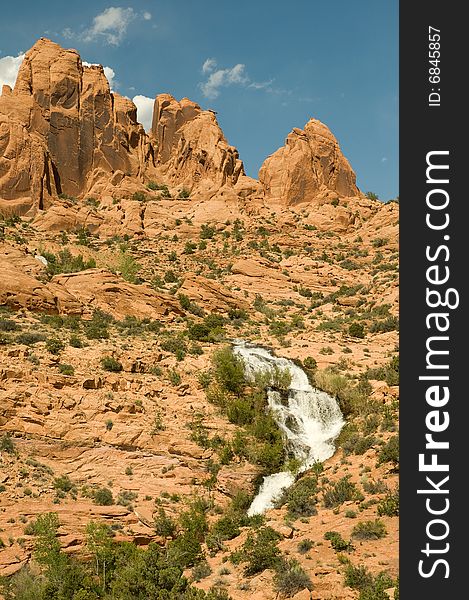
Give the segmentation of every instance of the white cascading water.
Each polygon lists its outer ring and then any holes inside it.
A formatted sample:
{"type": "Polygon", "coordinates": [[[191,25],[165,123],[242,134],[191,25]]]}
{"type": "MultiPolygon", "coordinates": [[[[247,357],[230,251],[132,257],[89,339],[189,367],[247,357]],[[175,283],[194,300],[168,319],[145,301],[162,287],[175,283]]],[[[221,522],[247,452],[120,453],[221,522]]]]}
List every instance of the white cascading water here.
{"type": "MultiPolygon", "coordinates": [[[[291,360],[274,356],[266,349],[239,342],[233,346],[233,352],[243,360],[245,372],[248,379],[254,379],[256,373],[267,372],[274,373],[275,369],[288,370],[291,376],[291,381],[288,391],[288,402],[284,406],[280,392],[269,390],[267,395],[268,405],[276,422],[283,433],[290,452],[301,464],[298,472],[303,472],[312,467],[316,461],[323,461],[332,456],[335,450],[334,441],[344,425],[344,420],[336,399],[326,393],[312,387],[304,371],[291,360]]],[[[281,496],[284,490],[294,483],[295,475],[289,471],[283,471],[264,478],[263,482],[248,511],[248,515],[262,514],[268,509],[274,507],[275,503],[281,496]]]]}

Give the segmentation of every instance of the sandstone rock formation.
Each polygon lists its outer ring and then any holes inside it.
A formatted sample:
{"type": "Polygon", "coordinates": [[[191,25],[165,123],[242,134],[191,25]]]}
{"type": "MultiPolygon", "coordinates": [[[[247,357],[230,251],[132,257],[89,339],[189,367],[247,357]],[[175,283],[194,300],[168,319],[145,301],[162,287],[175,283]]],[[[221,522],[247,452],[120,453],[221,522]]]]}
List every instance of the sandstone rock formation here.
{"type": "Polygon", "coordinates": [[[161,318],[171,313],[180,315],[184,314],[175,300],[168,295],[157,293],[148,286],[131,284],[121,280],[118,276],[101,269],[90,269],[76,273],[63,274],[53,277],[50,284],[56,284],[70,293],[85,306],[100,309],[116,318],[121,319],[128,315],[140,318],[161,318]]]}
{"type": "Polygon", "coordinates": [[[171,183],[186,186],[191,190],[195,187],[199,189],[216,190],[225,185],[234,185],[240,176],[244,174],[244,168],[236,149],[228,144],[217,122],[214,112],[209,110],[202,110],[200,106],[184,97],[179,103],[170,94],[159,94],[155,100],[151,133],[157,144],[156,158],[165,176],[171,183]]]}
{"type": "Polygon", "coordinates": [[[23,213],[31,207],[42,208],[53,198],[60,194],[77,196],[87,192],[98,181],[118,171],[133,178],[142,178],[147,162],[152,163],[152,149],[143,128],[136,120],[136,107],[131,101],[111,92],[102,66],[84,66],[76,50],[66,50],[49,40],[42,37],[27,53],[20,69],[14,91],[5,85],[0,100],[0,198],[4,199],[3,206],[23,213]]]}
{"type": "Polygon", "coordinates": [[[265,192],[266,197],[276,200],[288,205],[294,205],[304,202],[312,202],[320,196],[355,196],[360,193],[356,185],[356,177],[347,160],[343,155],[336,139],[327,127],[316,119],[311,119],[305,126],[304,130],[294,128],[287,138],[285,145],[279,149],[264,162],[259,172],[259,178],[265,192]]]}

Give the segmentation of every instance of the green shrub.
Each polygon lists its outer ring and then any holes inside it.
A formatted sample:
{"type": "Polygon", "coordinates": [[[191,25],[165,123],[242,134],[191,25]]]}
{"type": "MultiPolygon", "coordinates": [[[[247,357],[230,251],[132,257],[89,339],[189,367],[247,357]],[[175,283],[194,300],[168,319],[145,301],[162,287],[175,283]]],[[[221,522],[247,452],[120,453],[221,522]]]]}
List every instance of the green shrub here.
{"type": "Polygon", "coordinates": [[[289,515],[294,518],[306,517],[310,517],[317,514],[317,479],[314,477],[303,477],[292,486],[285,491],[279,502],[279,505],[287,504],[289,515]]]}
{"type": "Polygon", "coordinates": [[[389,491],[383,499],[379,503],[377,507],[377,512],[379,516],[399,516],[399,488],[393,491],[389,491]]]}
{"type": "Polygon", "coordinates": [[[108,339],[109,335],[108,326],[113,322],[113,318],[110,315],[98,309],[93,311],[92,320],[84,322],[85,333],[88,339],[108,339]]]}
{"type": "Polygon", "coordinates": [[[145,193],[140,191],[136,191],[132,196],[132,200],[141,202],[145,202],[147,199],[147,197],[145,193]]]}
{"type": "Polygon", "coordinates": [[[66,493],[70,491],[74,487],[73,484],[68,475],[67,476],[66,474],[59,477],[55,478],[54,483],[54,488],[61,491],[66,493]]]}
{"type": "Polygon", "coordinates": [[[45,345],[47,350],[52,354],[57,355],[65,348],[65,344],[60,340],[56,338],[48,338],[45,345]]]}
{"type": "Polygon", "coordinates": [[[266,569],[270,569],[275,567],[279,564],[280,556],[280,551],[277,546],[277,544],[280,538],[280,534],[270,527],[261,527],[255,533],[250,533],[247,538],[240,551],[232,554],[231,558],[234,563],[243,562],[247,563],[244,569],[244,575],[251,576],[260,573],[266,569]]]}
{"type": "Polygon", "coordinates": [[[64,375],[73,376],[74,374],[74,368],[72,365],[60,363],[58,366],[59,372],[64,375]]]}
{"type": "Polygon", "coordinates": [[[317,363],[316,359],[310,356],[308,356],[303,360],[303,364],[306,369],[311,370],[313,371],[317,369],[317,363]]]}
{"type": "Polygon", "coordinates": [[[296,559],[282,559],[282,560],[275,569],[274,586],[276,591],[283,596],[288,597],[293,596],[304,589],[312,590],[313,586],[311,580],[300,564],[296,559]]]}
{"type": "Polygon", "coordinates": [[[399,318],[392,316],[386,318],[388,319],[373,322],[369,329],[371,333],[383,333],[398,330],[399,328],[399,318]]]}
{"type": "Polygon", "coordinates": [[[188,189],[184,188],[179,192],[179,198],[183,199],[187,199],[190,198],[190,192],[188,189]]]}
{"type": "Polygon", "coordinates": [[[177,386],[181,384],[182,380],[181,376],[176,369],[173,368],[168,370],[167,375],[169,380],[172,384],[173,386],[177,386]]]}
{"type": "Polygon", "coordinates": [[[176,275],[172,270],[167,270],[164,276],[164,281],[167,283],[175,283],[179,280],[178,279],[176,275]]]}
{"type": "Polygon", "coordinates": [[[358,523],[355,526],[352,531],[352,537],[359,540],[374,540],[382,538],[386,536],[387,534],[386,528],[383,522],[378,519],[372,521],[371,520],[358,523]]]}
{"type": "Polygon", "coordinates": [[[374,248],[378,248],[384,246],[389,242],[388,238],[378,237],[380,238],[376,238],[372,241],[372,245],[374,248]]]}
{"type": "Polygon", "coordinates": [[[114,504],[114,501],[112,491],[108,488],[99,488],[94,491],[93,497],[95,504],[105,506],[109,506],[114,504]]]}
{"type": "Polygon", "coordinates": [[[211,239],[215,236],[216,230],[215,226],[210,226],[204,223],[201,227],[200,238],[203,239],[211,239]]]}
{"type": "Polygon", "coordinates": [[[387,492],[388,488],[385,482],[381,480],[376,481],[374,480],[370,480],[366,479],[362,484],[364,491],[370,494],[381,494],[387,492]]]}
{"type": "Polygon", "coordinates": [[[164,509],[161,506],[158,510],[158,514],[154,521],[154,525],[155,531],[159,536],[166,537],[174,537],[176,530],[176,524],[174,520],[168,517],[164,509]]]}
{"type": "Polygon", "coordinates": [[[138,273],[141,269],[141,265],[134,259],[132,255],[125,251],[121,251],[117,258],[116,266],[116,270],[120,272],[123,278],[130,283],[136,284],[139,283],[138,273]]]}
{"type": "Polygon", "coordinates": [[[15,453],[15,449],[14,444],[12,439],[8,433],[4,433],[2,437],[0,439],[0,452],[5,452],[9,454],[13,454],[15,453]]]}
{"type": "Polygon", "coordinates": [[[93,208],[98,208],[100,204],[100,201],[97,199],[93,197],[88,197],[85,201],[85,205],[89,206],[93,208]]]}
{"type": "Polygon", "coordinates": [[[32,332],[27,332],[19,334],[16,338],[16,344],[22,344],[30,346],[34,345],[37,343],[42,342],[46,340],[46,336],[44,334],[32,332]]]}
{"type": "Polygon", "coordinates": [[[345,575],[345,585],[353,589],[361,590],[367,588],[371,587],[373,584],[373,577],[366,567],[362,565],[355,566],[350,563],[346,566],[345,575]]]}
{"type": "Polygon", "coordinates": [[[384,572],[380,573],[375,577],[369,572],[365,566],[361,565],[355,566],[348,562],[345,573],[345,585],[354,589],[359,590],[359,600],[390,600],[385,590],[393,586],[395,582],[384,572]]]}
{"type": "Polygon", "coordinates": [[[333,484],[324,494],[323,500],[325,508],[334,508],[347,501],[352,501],[357,500],[359,496],[358,491],[354,483],[350,481],[350,476],[345,476],[333,484]]]}
{"type": "Polygon", "coordinates": [[[191,340],[206,342],[209,342],[210,330],[208,326],[203,323],[195,323],[190,325],[188,329],[188,335],[191,340]]]}
{"type": "Polygon", "coordinates": [[[138,496],[138,494],[134,492],[127,490],[122,490],[118,495],[116,500],[116,504],[118,505],[125,506],[131,508],[132,508],[132,503],[138,496]]]}
{"type": "Polygon", "coordinates": [[[70,346],[74,348],[81,348],[83,347],[83,343],[80,337],[76,335],[72,335],[70,338],[69,343],[70,346]]]}
{"type": "Polygon", "coordinates": [[[242,360],[234,354],[230,347],[226,347],[215,352],[212,357],[212,363],[214,370],[214,379],[226,390],[233,393],[238,394],[243,390],[245,384],[244,365],[242,360]]]}
{"type": "Polygon", "coordinates": [[[399,436],[395,435],[389,439],[387,443],[383,446],[378,456],[378,465],[389,463],[393,463],[395,469],[399,469],[399,436]]]}
{"type": "Polygon", "coordinates": [[[356,338],[361,338],[362,340],[365,336],[365,333],[364,326],[360,323],[354,322],[350,324],[349,329],[349,335],[356,338]]]}
{"type": "Polygon", "coordinates": [[[21,329],[19,325],[14,321],[10,319],[0,319],[0,331],[9,332],[17,331],[21,329]]]}
{"type": "MultiPolygon", "coordinates": [[[[46,270],[47,274],[51,277],[54,275],[62,273],[73,273],[78,272],[96,267],[96,262],[92,258],[86,261],[81,254],[74,257],[67,248],[58,253],[57,255],[47,252],[41,253],[48,262],[46,270]]],[[[79,242],[82,241],[81,245],[88,245],[88,235],[84,235],[85,242],[84,244],[79,232],[79,242]]]]}
{"type": "Polygon", "coordinates": [[[333,549],[337,552],[341,552],[346,551],[348,552],[354,550],[353,544],[349,541],[345,541],[339,533],[335,531],[329,531],[324,534],[324,539],[330,541],[333,549]]]}
{"type": "Polygon", "coordinates": [[[300,554],[306,554],[313,548],[314,544],[313,540],[308,539],[304,539],[298,543],[297,549],[300,554]]]}
{"type": "Polygon", "coordinates": [[[192,569],[191,573],[191,577],[192,581],[198,582],[208,577],[212,572],[212,570],[206,560],[202,560],[202,561],[196,564],[192,569]]]}
{"type": "Polygon", "coordinates": [[[103,369],[110,372],[119,372],[123,370],[123,366],[118,360],[113,357],[109,356],[105,356],[100,361],[103,369]]]}

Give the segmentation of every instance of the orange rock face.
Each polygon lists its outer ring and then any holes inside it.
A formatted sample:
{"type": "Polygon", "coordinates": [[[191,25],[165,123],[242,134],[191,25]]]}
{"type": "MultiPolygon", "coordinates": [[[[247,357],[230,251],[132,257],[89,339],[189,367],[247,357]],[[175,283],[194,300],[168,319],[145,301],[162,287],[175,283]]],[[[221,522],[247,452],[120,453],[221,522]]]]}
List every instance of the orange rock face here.
{"type": "Polygon", "coordinates": [[[215,115],[212,111],[203,111],[199,105],[185,98],[178,102],[170,94],[162,94],[157,96],[155,101],[151,134],[156,141],[157,149],[157,162],[162,168],[164,174],[171,183],[185,185],[191,189],[206,190],[216,190],[225,185],[234,185],[244,173],[244,168],[236,149],[228,144],[217,122],[215,115]]]}
{"type": "Polygon", "coordinates": [[[111,92],[102,66],[83,66],[79,54],[74,50],[66,50],[43,37],[27,53],[19,72],[14,91],[5,85],[0,101],[0,195],[6,205],[23,212],[31,207],[42,208],[53,198],[60,194],[78,196],[87,192],[97,180],[117,171],[129,176],[142,177],[147,161],[151,162],[152,151],[143,128],[136,120],[136,107],[131,101],[111,92]]]}
{"type": "Polygon", "coordinates": [[[302,130],[294,128],[287,138],[285,145],[265,160],[259,172],[259,178],[267,198],[275,199],[289,205],[294,205],[304,202],[310,202],[321,196],[326,196],[332,193],[336,196],[355,196],[359,194],[355,174],[340,149],[338,142],[327,127],[318,120],[311,119],[302,130]]]}

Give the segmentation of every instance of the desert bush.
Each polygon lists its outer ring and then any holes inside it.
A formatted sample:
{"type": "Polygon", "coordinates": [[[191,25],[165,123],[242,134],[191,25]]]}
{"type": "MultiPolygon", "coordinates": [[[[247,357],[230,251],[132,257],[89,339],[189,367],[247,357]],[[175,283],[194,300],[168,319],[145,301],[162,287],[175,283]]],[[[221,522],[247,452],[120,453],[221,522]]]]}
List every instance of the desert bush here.
{"type": "Polygon", "coordinates": [[[360,540],[374,540],[382,538],[386,536],[387,534],[386,528],[383,522],[378,519],[372,521],[370,520],[357,523],[352,531],[352,538],[360,540]]]}
{"type": "Polygon", "coordinates": [[[350,563],[346,566],[345,577],[345,585],[360,592],[358,600],[389,600],[389,597],[385,590],[393,586],[395,582],[387,573],[381,572],[374,577],[367,569],[364,565],[355,566],[350,563]]]}
{"type": "Polygon", "coordinates": [[[0,452],[4,452],[10,454],[14,454],[15,450],[14,443],[11,437],[8,433],[4,433],[0,439],[0,452]]]}
{"type": "Polygon", "coordinates": [[[21,329],[21,328],[18,323],[11,319],[0,319],[0,331],[9,332],[17,331],[21,329]]]}
{"type": "Polygon", "coordinates": [[[314,544],[313,540],[308,539],[304,539],[299,542],[297,547],[297,551],[301,554],[306,554],[313,548],[314,544]]]}
{"type": "Polygon", "coordinates": [[[180,374],[176,369],[172,368],[167,370],[167,376],[169,380],[173,386],[177,386],[181,384],[182,380],[182,378],[180,374]]]}
{"type": "Polygon", "coordinates": [[[305,588],[311,590],[313,586],[310,578],[296,559],[282,559],[275,570],[274,581],[274,586],[276,591],[283,596],[290,598],[305,588]]]}
{"type": "Polygon", "coordinates": [[[214,371],[214,379],[226,390],[236,394],[240,394],[245,385],[244,365],[242,360],[234,354],[230,347],[225,347],[215,352],[212,357],[212,363],[214,371]]]}
{"type": "Polygon", "coordinates": [[[377,506],[377,510],[378,516],[399,516],[399,489],[397,488],[393,491],[388,491],[385,497],[381,499],[377,506]]]}
{"type": "Polygon", "coordinates": [[[103,487],[101,488],[97,488],[93,493],[93,497],[95,504],[105,506],[109,506],[114,504],[114,501],[112,491],[108,488],[103,487]]]}
{"type": "Polygon", "coordinates": [[[372,242],[372,246],[375,248],[378,248],[384,246],[389,242],[388,238],[378,237],[379,238],[375,238],[372,242]]]}
{"type": "Polygon", "coordinates": [[[66,493],[70,491],[71,491],[74,486],[69,476],[65,474],[54,479],[54,488],[61,491],[66,493]]]}
{"type": "Polygon", "coordinates": [[[289,515],[294,518],[307,517],[313,516],[317,514],[317,479],[314,477],[303,477],[292,486],[284,492],[278,503],[279,506],[287,503],[289,515]]]}
{"type": "Polygon", "coordinates": [[[125,506],[131,508],[132,504],[132,503],[138,496],[138,494],[129,490],[122,490],[118,495],[116,499],[116,504],[118,505],[125,506]]]}
{"type": "Polygon", "coordinates": [[[31,346],[35,344],[46,340],[46,336],[44,334],[32,332],[26,332],[19,334],[16,338],[16,343],[31,346]]]}
{"type": "Polygon", "coordinates": [[[177,527],[176,523],[172,518],[168,517],[164,509],[161,506],[158,510],[158,514],[154,520],[154,524],[155,532],[159,535],[163,537],[174,537],[177,527]]]}
{"type": "Polygon", "coordinates": [[[216,228],[207,224],[202,224],[200,234],[200,238],[203,239],[211,239],[215,236],[216,230],[216,228]]]}
{"type": "Polygon", "coordinates": [[[378,465],[389,463],[393,463],[395,469],[399,469],[399,436],[395,435],[389,439],[387,443],[382,447],[380,452],[378,456],[378,465]]]}
{"type": "Polygon", "coordinates": [[[54,275],[62,273],[73,273],[96,267],[96,262],[92,258],[86,261],[81,254],[73,256],[67,248],[58,253],[57,255],[47,252],[43,252],[42,254],[47,261],[46,273],[51,277],[54,275]]]}
{"type": "Polygon", "coordinates": [[[362,486],[365,492],[372,494],[381,494],[387,492],[388,488],[385,482],[381,480],[376,481],[374,480],[370,480],[366,479],[366,480],[362,482],[362,486]]]}
{"type": "Polygon", "coordinates": [[[369,329],[371,333],[383,333],[393,331],[399,329],[399,318],[392,316],[386,318],[388,319],[373,322],[369,329]]]}
{"type": "Polygon", "coordinates": [[[45,345],[47,350],[52,354],[57,355],[65,348],[65,344],[60,339],[56,338],[48,338],[45,345]]]}
{"type": "Polygon", "coordinates": [[[349,329],[349,335],[356,338],[361,338],[361,339],[365,337],[365,332],[363,324],[356,322],[354,322],[350,324],[349,329]]]}
{"type": "Polygon", "coordinates": [[[70,376],[74,375],[74,368],[73,366],[68,364],[60,363],[58,366],[59,371],[61,374],[70,376]]]}
{"type": "Polygon", "coordinates": [[[191,573],[191,581],[198,582],[208,577],[212,572],[212,570],[206,560],[202,560],[193,567],[191,573]]]}
{"type": "Polygon", "coordinates": [[[317,369],[317,362],[315,358],[310,356],[307,356],[303,361],[303,366],[307,369],[313,371],[317,369]]]}
{"type": "Polygon", "coordinates": [[[324,539],[330,541],[333,549],[337,552],[341,552],[345,551],[349,552],[355,549],[353,545],[350,541],[345,541],[339,533],[335,531],[329,531],[324,534],[324,539]]]}
{"type": "Polygon", "coordinates": [[[235,564],[241,562],[247,563],[244,568],[244,575],[251,576],[260,573],[266,569],[270,569],[275,567],[279,564],[280,556],[280,551],[277,546],[277,544],[280,538],[280,534],[270,527],[261,527],[255,532],[250,533],[240,550],[231,554],[230,558],[235,564]]]}
{"type": "Polygon", "coordinates": [[[113,357],[109,356],[105,356],[100,360],[102,368],[107,371],[112,372],[119,372],[123,370],[123,366],[118,360],[113,357]]]}
{"type": "Polygon", "coordinates": [[[109,339],[109,327],[113,321],[113,317],[98,309],[93,311],[93,314],[91,320],[84,322],[85,335],[89,339],[109,339]]]}
{"type": "Polygon", "coordinates": [[[347,475],[334,483],[325,492],[323,498],[325,508],[334,508],[347,501],[353,501],[359,499],[359,494],[355,484],[350,481],[350,476],[347,475]]]}

